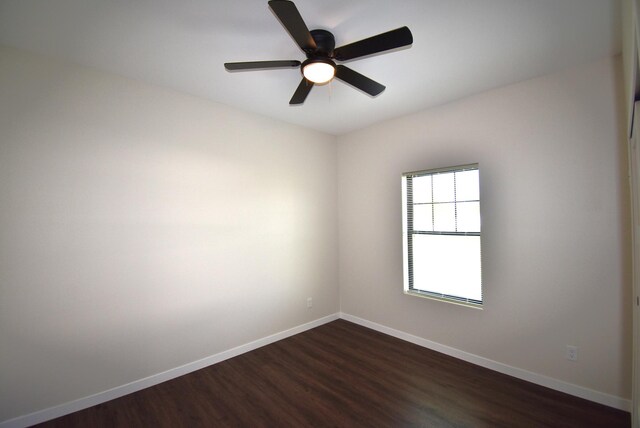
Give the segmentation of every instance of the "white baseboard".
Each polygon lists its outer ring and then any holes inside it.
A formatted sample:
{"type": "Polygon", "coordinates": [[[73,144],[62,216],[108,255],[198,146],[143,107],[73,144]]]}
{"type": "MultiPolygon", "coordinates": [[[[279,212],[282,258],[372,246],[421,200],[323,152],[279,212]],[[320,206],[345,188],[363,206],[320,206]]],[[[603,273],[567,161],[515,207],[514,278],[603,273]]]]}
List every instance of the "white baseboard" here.
{"type": "Polygon", "coordinates": [[[22,428],[43,422],[112,400],[155,385],[223,361],[308,330],[338,319],[340,314],[333,314],[257,340],[181,366],[120,386],[96,394],[15,418],[0,422],[0,428],[22,428]]]}
{"type": "Polygon", "coordinates": [[[626,399],[597,391],[511,366],[482,357],[444,345],[370,321],[345,313],[341,313],[340,318],[380,332],[412,343],[477,365],[485,368],[552,389],[614,408],[629,412],[631,411],[631,401],[626,399]]]}

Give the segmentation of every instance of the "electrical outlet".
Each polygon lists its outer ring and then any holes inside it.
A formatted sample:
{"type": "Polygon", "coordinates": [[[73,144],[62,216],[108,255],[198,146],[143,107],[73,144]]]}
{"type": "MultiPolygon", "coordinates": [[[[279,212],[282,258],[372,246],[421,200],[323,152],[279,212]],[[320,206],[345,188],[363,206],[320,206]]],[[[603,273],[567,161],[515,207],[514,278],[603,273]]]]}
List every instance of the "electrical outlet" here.
{"type": "Polygon", "coordinates": [[[313,304],[312,298],[310,297],[308,297],[307,300],[307,308],[312,308],[313,304]]]}
{"type": "Polygon", "coordinates": [[[578,359],[578,350],[577,346],[567,345],[566,350],[566,359],[570,360],[571,361],[577,361],[578,359]]]}

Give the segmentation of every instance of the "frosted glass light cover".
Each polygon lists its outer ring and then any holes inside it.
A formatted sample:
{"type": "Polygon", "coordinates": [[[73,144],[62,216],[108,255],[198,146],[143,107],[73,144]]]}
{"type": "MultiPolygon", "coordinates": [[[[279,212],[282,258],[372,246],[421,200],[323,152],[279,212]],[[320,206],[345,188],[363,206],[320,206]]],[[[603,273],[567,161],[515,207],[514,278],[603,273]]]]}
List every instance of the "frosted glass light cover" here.
{"type": "Polygon", "coordinates": [[[315,62],[305,66],[303,70],[303,74],[305,78],[315,83],[321,84],[330,81],[334,77],[335,73],[335,68],[331,65],[327,63],[321,62],[315,62]]]}

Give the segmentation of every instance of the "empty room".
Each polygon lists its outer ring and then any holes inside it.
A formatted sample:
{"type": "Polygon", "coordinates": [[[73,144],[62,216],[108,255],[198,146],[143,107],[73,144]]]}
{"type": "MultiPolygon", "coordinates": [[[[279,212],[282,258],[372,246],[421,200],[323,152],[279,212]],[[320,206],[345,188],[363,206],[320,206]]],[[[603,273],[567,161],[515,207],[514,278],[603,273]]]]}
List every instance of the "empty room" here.
{"type": "Polygon", "coordinates": [[[138,1],[95,0],[0,0],[0,427],[211,427],[640,427],[640,316],[640,157],[635,129],[640,129],[639,15],[639,0],[406,0],[138,1]]]}

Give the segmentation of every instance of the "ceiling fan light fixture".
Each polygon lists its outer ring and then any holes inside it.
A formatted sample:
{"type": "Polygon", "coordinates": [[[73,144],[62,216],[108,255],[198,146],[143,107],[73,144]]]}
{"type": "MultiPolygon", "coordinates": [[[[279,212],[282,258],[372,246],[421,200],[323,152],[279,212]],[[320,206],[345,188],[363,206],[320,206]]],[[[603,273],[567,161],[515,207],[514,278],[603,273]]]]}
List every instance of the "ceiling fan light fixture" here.
{"type": "Polygon", "coordinates": [[[323,84],[329,82],[334,78],[336,71],[335,63],[329,59],[319,58],[321,59],[309,59],[302,64],[302,73],[306,79],[316,84],[323,84]]]}
{"type": "Polygon", "coordinates": [[[267,4],[296,44],[304,53],[308,59],[301,63],[295,60],[257,61],[225,63],[225,67],[228,71],[245,70],[253,70],[298,67],[303,77],[288,104],[293,105],[303,104],[314,85],[322,85],[332,81],[334,77],[359,90],[373,97],[378,96],[386,87],[342,64],[336,65],[335,61],[342,62],[381,53],[413,44],[413,37],[409,28],[405,26],[369,37],[343,46],[335,47],[335,38],[330,31],[319,29],[309,30],[292,0],[269,0],[267,4]]]}

